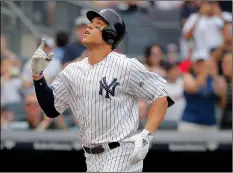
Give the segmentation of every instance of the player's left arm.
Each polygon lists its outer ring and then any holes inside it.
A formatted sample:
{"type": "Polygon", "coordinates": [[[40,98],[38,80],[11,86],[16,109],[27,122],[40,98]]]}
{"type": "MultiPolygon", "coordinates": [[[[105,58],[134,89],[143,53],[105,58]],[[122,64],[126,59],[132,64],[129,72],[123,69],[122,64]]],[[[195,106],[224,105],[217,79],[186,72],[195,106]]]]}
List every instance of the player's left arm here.
{"type": "Polygon", "coordinates": [[[151,106],[150,107],[148,112],[148,116],[146,124],[144,128],[144,129],[153,134],[157,129],[164,118],[166,111],[168,107],[168,99],[170,99],[170,97],[165,96],[161,96],[161,97],[152,102],[151,106]]]}
{"type": "Polygon", "coordinates": [[[129,62],[130,70],[129,74],[130,73],[128,85],[128,92],[133,95],[140,99],[144,100],[149,104],[151,104],[148,115],[148,119],[151,123],[146,124],[145,128],[152,133],[155,132],[159,124],[162,120],[166,112],[166,109],[174,104],[174,102],[168,95],[165,89],[165,88],[167,81],[159,75],[153,72],[148,71],[138,60],[134,59],[130,59],[130,64],[129,62]],[[157,119],[156,123],[155,124],[155,119],[157,119]],[[150,115],[154,115],[153,117],[150,115]]]}
{"type": "Polygon", "coordinates": [[[128,92],[133,95],[140,99],[144,100],[151,105],[150,109],[149,109],[147,122],[142,132],[138,134],[124,140],[126,142],[134,142],[135,146],[134,150],[130,158],[130,163],[135,164],[144,159],[148,152],[150,143],[153,137],[153,134],[159,126],[165,115],[167,108],[173,105],[174,101],[170,98],[165,90],[166,80],[157,74],[152,72],[149,72],[140,62],[135,59],[131,59],[129,64],[130,66],[130,75],[128,85],[128,92]]]}

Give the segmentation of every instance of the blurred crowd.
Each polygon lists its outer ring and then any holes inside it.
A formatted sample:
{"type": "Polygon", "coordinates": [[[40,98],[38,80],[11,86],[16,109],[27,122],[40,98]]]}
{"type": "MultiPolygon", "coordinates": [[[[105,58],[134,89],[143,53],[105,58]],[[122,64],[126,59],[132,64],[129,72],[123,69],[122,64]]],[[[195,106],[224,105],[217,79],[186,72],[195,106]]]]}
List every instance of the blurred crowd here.
{"type": "MultiPolygon", "coordinates": [[[[145,48],[143,57],[140,59],[145,66],[149,71],[157,73],[164,77],[167,81],[166,91],[175,102],[175,105],[168,109],[165,117],[159,129],[169,129],[177,130],[182,132],[224,129],[232,129],[232,14],[222,10],[217,1],[140,1],[91,1],[92,4],[102,8],[108,7],[123,11],[132,11],[138,8],[145,9],[149,6],[159,8],[163,10],[170,10],[176,8],[180,8],[180,23],[182,27],[179,46],[173,43],[169,44],[165,48],[155,41],[155,43],[148,45],[141,45],[145,48]]],[[[64,114],[55,119],[51,119],[46,117],[38,104],[32,81],[30,62],[30,57],[25,61],[10,50],[6,39],[2,33],[1,38],[1,129],[28,129],[40,131],[50,129],[56,129],[69,130],[78,129],[78,122],[74,119],[70,110],[65,111],[64,114]]],[[[54,57],[52,61],[44,72],[45,77],[50,84],[53,81],[59,72],[63,69],[70,63],[76,62],[87,56],[86,48],[80,42],[87,26],[89,22],[85,16],[78,16],[74,22],[75,40],[71,41],[71,35],[63,31],[57,32],[55,38],[44,35],[42,37],[46,39],[46,43],[44,51],[48,54],[54,51],[54,57]]],[[[139,104],[140,123],[139,128],[143,128],[145,124],[149,105],[141,100],[139,104]]],[[[56,4],[50,3],[50,9],[56,4]]],[[[117,49],[113,51],[122,52],[117,49]]],[[[41,40],[37,40],[39,45],[41,40]]]]}

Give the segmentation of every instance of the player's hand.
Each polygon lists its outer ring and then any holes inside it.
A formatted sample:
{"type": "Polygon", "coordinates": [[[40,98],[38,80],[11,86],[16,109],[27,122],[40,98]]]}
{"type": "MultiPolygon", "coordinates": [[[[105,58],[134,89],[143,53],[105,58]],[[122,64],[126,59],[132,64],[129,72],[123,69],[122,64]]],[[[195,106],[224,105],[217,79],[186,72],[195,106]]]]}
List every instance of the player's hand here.
{"type": "Polygon", "coordinates": [[[141,133],[138,134],[128,138],[124,139],[123,142],[131,142],[135,144],[134,150],[129,159],[130,164],[135,164],[139,162],[145,158],[149,150],[150,143],[153,137],[153,136],[148,130],[144,129],[141,133]]]}
{"type": "Polygon", "coordinates": [[[47,55],[44,51],[45,39],[43,38],[39,47],[33,55],[32,58],[31,66],[32,70],[32,75],[35,76],[39,76],[45,69],[49,63],[51,61],[54,54],[53,52],[51,53],[47,56],[47,55]]]}

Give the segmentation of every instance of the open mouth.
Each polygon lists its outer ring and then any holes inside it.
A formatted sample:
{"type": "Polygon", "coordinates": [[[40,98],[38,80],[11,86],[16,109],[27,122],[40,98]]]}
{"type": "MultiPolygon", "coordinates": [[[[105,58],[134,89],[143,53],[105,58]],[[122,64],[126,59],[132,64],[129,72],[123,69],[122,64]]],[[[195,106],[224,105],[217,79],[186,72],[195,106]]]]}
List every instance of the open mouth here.
{"type": "Polygon", "coordinates": [[[90,33],[87,29],[84,34],[85,35],[89,35],[90,33]]]}

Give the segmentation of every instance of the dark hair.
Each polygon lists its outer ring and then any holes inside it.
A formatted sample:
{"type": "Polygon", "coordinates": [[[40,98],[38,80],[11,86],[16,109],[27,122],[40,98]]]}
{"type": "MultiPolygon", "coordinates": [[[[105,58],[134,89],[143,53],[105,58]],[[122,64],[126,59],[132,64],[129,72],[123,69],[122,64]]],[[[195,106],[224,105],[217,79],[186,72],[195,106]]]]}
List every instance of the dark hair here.
{"type": "Polygon", "coordinates": [[[144,51],[145,62],[148,66],[152,66],[151,65],[149,58],[151,55],[151,51],[154,46],[157,47],[162,51],[162,49],[160,45],[156,43],[155,43],[153,44],[152,44],[146,47],[144,51]]]}
{"type": "Polygon", "coordinates": [[[66,32],[60,31],[61,32],[57,32],[56,37],[56,45],[59,47],[63,47],[67,45],[69,40],[69,36],[66,32]]]}
{"type": "Polygon", "coordinates": [[[146,47],[144,51],[144,56],[147,60],[151,55],[151,51],[154,46],[159,47],[161,50],[162,52],[162,48],[159,44],[155,43],[153,44],[151,44],[146,47]]]}
{"type": "Polygon", "coordinates": [[[227,25],[229,24],[232,25],[232,22],[230,21],[225,21],[224,24],[223,28],[227,25]]]}
{"type": "Polygon", "coordinates": [[[171,63],[167,61],[163,61],[163,65],[162,66],[167,72],[172,69],[179,66],[180,62],[177,62],[171,63]]]}
{"type": "Polygon", "coordinates": [[[195,62],[192,62],[192,64],[190,68],[189,69],[189,73],[195,76],[196,74],[193,68],[193,65],[197,63],[205,61],[204,59],[200,59],[195,62]]]}
{"type": "Polygon", "coordinates": [[[211,4],[215,3],[219,4],[219,1],[215,0],[211,0],[213,1],[209,1],[207,2],[211,4]]]}

